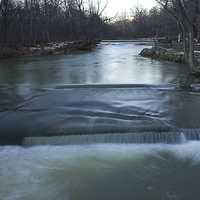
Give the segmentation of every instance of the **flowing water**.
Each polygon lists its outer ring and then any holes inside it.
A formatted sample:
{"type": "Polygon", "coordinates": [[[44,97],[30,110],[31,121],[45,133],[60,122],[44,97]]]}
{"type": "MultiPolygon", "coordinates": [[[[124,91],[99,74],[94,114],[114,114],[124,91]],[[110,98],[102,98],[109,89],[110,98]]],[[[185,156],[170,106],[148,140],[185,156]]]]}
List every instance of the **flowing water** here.
{"type": "Polygon", "coordinates": [[[0,192],[2,200],[93,200],[122,200],[120,199],[132,200],[198,200],[200,195],[199,185],[200,183],[200,142],[190,142],[190,143],[179,145],[118,145],[114,144],[104,145],[106,144],[83,146],[66,146],[58,147],[40,146],[32,148],[24,149],[20,147],[8,147],[0,148],[0,192]]]}
{"type": "Polygon", "coordinates": [[[157,133],[168,132],[179,132],[179,129],[200,129],[200,97],[199,92],[186,91],[163,87],[164,88],[145,86],[132,87],[128,88],[64,88],[66,87],[38,90],[26,90],[20,93],[16,94],[12,88],[8,88],[2,91],[0,119],[1,139],[1,143],[12,144],[20,144],[24,137],[58,136],[69,135],[92,134],[130,133],[153,132],[157,133]]]}
{"type": "Polygon", "coordinates": [[[71,55],[47,56],[23,58],[6,60],[0,62],[0,84],[5,84],[14,85],[21,84],[33,87],[50,86],[57,84],[63,85],[64,84],[92,84],[96,83],[105,84],[122,84],[126,83],[137,84],[154,84],[159,85],[169,83],[177,83],[179,79],[187,73],[187,67],[181,65],[168,62],[161,62],[143,58],[138,55],[142,49],[149,46],[138,45],[133,42],[125,42],[121,43],[115,42],[105,42],[100,44],[95,51],[81,54],[71,55]]]}
{"type": "Polygon", "coordinates": [[[4,60],[0,62],[0,144],[5,146],[0,146],[0,200],[119,200],[198,200],[200,195],[199,185],[200,178],[200,95],[198,88],[191,90],[184,90],[176,89],[175,84],[188,73],[187,66],[166,62],[155,61],[137,56],[144,46],[131,42],[102,42],[94,52],[72,55],[63,55],[39,57],[32,57],[4,60]],[[89,85],[68,85],[70,84],[91,84],[89,85]],[[19,146],[7,146],[13,144],[19,146]]]}

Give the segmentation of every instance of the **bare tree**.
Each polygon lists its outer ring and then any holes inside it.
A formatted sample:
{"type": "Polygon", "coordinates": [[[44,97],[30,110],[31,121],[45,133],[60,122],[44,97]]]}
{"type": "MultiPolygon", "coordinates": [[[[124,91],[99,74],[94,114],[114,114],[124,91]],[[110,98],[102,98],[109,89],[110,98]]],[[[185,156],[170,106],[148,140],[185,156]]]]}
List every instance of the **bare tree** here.
{"type": "Polygon", "coordinates": [[[9,15],[11,14],[12,6],[11,1],[9,0],[1,0],[0,3],[0,12],[2,20],[1,21],[1,26],[2,38],[2,42],[5,44],[7,44],[7,38],[8,30],[8,26],[10,22],[10,18],[9,15]]]}
{"type": "Polygon", "coordinates": [[[96,39],[100,38],[102,32],[104,32],[103,27],[107,25],[103,18],[103,11],[105,10],[105,6],[102,5],[100,0],[91,2],[93,1],[88,2],[83,0],[23,0],[25,1],[17,0],[0,0],[0,45],[3,46],[3,45],[10,46],[11,44],[17,46],[26,46],[35,45],[41,43],[56,41],[60,41],[82,39],[93,37],[96,39]],[[92,34],[93,31],[96,34],[92,34]]]}
{"type": "Polygon", "coordinates": [[[196,24],[195,20],[197,15],[199,11],[199,0],[156,0],[176,21],[182,33],[183,37],[183,43],[185,59],[186,61],[189,65],[192,73],[198,73],[200,72],[199,68],[196,64],[194,58],[194,32],[196,24]]]}

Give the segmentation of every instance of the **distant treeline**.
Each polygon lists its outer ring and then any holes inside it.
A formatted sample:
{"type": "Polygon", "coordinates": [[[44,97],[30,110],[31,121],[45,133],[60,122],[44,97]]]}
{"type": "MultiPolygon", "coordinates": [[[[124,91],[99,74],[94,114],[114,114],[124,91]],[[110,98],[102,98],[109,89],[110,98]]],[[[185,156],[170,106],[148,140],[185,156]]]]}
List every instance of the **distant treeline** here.
{"type": "Polygon", "coordinates": [[[164,37],[162,36],[173,38],[173,37],[178,35],[178,29],[177,24],[165,10],[159,7],[155,7],[149,10],[145,9],[141,7],[135,7],[133,10],[132,8],[129,15],[125,13],[118,17],[116,21],[112,23],[111,23],[109,27],[110,31],[108,36],[112,38],[125,38],[129,39],[140,38],[161,37],[164,37]]]}
{"type": "Polygon", "coordinates": [[[178,35],[178,26],[176,22],[172,20],[172,19],[164,9],[157,7],[153,8],[149,11],[143,8],[138,7],[131,10],[131,15],[127,16],[126,14],[110,19],[106,17],[105,18],[103,13],[107,5],[102,5],[101,0],[89,0],[86,2],[82,0],[23,0],[25,1],[17,0],[0,0],[0,44],[14,46],[19,45],[28,46],[42,43],[71,40],[116,39],[129,39],[162,36],[168,36],[172,37],[178,35]]]}

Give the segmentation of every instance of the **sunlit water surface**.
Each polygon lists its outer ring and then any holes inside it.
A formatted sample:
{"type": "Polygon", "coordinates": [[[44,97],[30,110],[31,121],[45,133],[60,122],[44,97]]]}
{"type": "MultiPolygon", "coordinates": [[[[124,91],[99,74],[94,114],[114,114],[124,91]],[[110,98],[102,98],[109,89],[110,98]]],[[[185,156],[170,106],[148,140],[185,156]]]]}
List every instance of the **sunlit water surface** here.
{"type": "Polygon", "coordinates": [[[146,84],[155,84],[157,85],[169,83],[177,83],[182,76],[188,71],[186,66],[168,62],[162,62],[153,60],[139,56],[139,54],[142,49],[150,46],[137,45],[139,43],[129,42],[102,42],[95,51],[81,54],[32,57],[5,60],[0,62],[0,84],[7,84],[11,85],[22,84],[28,85],[32,87],[40,87],[45,85],[66,84],[72,84],[82,83],[80,84],[91,83],[112,84],[117,83],[146,84]]]}
{"type": "Polygon", "coordinates": [[[199,199],[200,193],[199,187],[200,181],[200,142],[194,142],[181,145],[117,145],[113,144],[105,145],[65,146],[61,147],[51,146],[42,147],[42,146],[26,149],[19,147],[0,147],[0,195],[2,200],[77,200],[119,200],[124,199],[129,200],[195,200],[199,199]]]}

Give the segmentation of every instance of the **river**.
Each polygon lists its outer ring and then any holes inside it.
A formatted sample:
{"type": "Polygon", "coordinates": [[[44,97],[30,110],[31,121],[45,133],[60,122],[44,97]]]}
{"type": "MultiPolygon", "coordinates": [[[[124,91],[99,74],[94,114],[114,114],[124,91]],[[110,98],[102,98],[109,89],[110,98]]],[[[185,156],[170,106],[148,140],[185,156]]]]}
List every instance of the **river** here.
{"type": "Polygon", "coordinates": [[[177,83],[181,77],[187,73],[187,67],[182,65],[168,62],[161,62],[145,58],[138,55],[142,49],[149,46],[137,45],[140,43],[130,42],[103,42],[92,52],[73,55],[58,55],[52,56],[30,57],[6,60],[0,62],[0,84],[5,84],[14,85],[21,84],[33,87],[53,86],[57,84],[63,85],[64,84],[92,84],[96,83],[103,84],[151,84],[158,85],[170,83],[177,83]]]}
{"type": "Polygon", "coordinates": [[[176,89],[176,83],[188,73],[187,66],[166,62],[162,62],[140,57],[139,53],[145,46],[132,42],[103,42],[92,52],[73,55],[62,55],[38,57],[30,57],[5,60],[0,61],[0,191],[0,200],[100,200],[134,199],[139,200],[194,200],[199,199],[200,193],[198,186],[200,182],[200,94],[197,88],[192,90],[176,89]]]}
{"type": "Polygon", "coordinates": [[[197,142],[180,145],[122,145],[111,144],[107,145],[103,144],[99,145],[81,146],[70,146],[56,147],[42,146],[26,149],[19,147],[8,147],[0,148],[0,188],[1,200],[83,200],[119,200],[123,199],[130,200],[189,200],[195,200],[199,199],[200,193],[199,189],[200,177],[200,146],[199,142],[197,142]]]}

